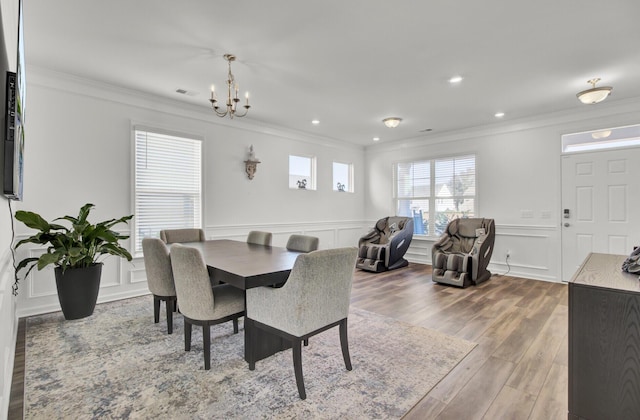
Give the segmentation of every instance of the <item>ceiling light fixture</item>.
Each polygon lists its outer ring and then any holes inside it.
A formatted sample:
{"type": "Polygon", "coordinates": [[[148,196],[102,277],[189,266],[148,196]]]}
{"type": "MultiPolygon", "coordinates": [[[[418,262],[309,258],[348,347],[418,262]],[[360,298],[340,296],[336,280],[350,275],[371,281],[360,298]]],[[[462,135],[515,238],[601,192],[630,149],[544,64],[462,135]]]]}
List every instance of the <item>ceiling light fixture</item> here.
{"type": "Polygon", "coordinates": [[[380,140],[380,138],[378,137],[373,137],[373,141],[376,142],[380,140]]]}
{"type": "Polygon", "coordinates": [[[320,121],[316,119],[315,119],[310,122],[314,125],[316,125],[320,124],[320,121]]]}
{"type": "Polygon", "coordinates": [[[386,127],[391,128],[395,128],[399,125],[402,120],[402,118],[396,117],[389,117],[382,120],[386,127]]]}
{"type": "Polygon", "coordinates": [[[454,76],[450,78],[449,81],[450,84],[455,84],[460,83],[463,79],[463,77],[461,76],[454,76]]]}
{"type": "Polygon", "coordinates": [[[594,104],[598,103],[602,101],[608,97],[612,89],[612,87],[605,86],[596,88],[595,84],[602,80],[599,78],[594,78],[587,81],[592,85],[592,88],[579,92],[576,96],[582,103],[587,104],[594,104]]]}
{"type": "Polygon", "coordinates": [[[228,78],[227,83],[228,87],[226,103],[226,110],[220,111],[217,102],[215,91],[215,87],[211,85],[211,96],[210,101],[216,115],[220,117],[224,117],[228,115],[232,120],[235,116],[239,118],[246,116],[250,107],[249,102],[249,94],[247,91],[245,95],[246,100],[246,104],[244,105],[245,111],[243,114],[237,114],[237,105],[240,100],[238,97],[238,86],[231,71],[231,62],[236,61],[236,56],[232,54],[224,54],[223,58],[228,62],[228,78]],[[236,95],[231,95],[233,91],[236,95]]]}
{"type": "Polygon", "coordinates": [[[504,117],[505,113],[503,112],[498,112],[493,115],[497,118],[501,118],[504,117]]]}

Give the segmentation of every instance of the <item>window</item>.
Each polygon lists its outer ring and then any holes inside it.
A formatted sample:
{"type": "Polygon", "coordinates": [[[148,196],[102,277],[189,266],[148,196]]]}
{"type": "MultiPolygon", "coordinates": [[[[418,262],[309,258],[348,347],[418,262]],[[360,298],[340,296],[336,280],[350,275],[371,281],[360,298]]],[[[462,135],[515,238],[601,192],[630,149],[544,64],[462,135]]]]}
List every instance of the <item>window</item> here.
{"type": "Polygon", "coordinates": [[[333,190],[341,192],[353,192],[353,165],[344,163],[333,162],[333,190]]]}
{"type": "Polygon", "coordinates": [[[316,166],[315,157],[308,157],[289,155],[289,188],[300,189],[307,189],[314,190],[316,189],[315,178],[316,166]]]}
{"type": "Polygon", "coordinates": [[[636,147],[640,146],[640,125],[632,125],[623,127],[604,129],[593,131],[569,134],[562,135],[562,153],[588,152],[592,151],[628,147],[636,147]]]}
{"type": "Polygon", "coordinates": [[[473,217],[475,213],[476,194],[475,181],[475,155],[469,155],[442,159],[398,163],[394,165],[396,214],[400,216],[414,217],[414,234],[437,236],[442,234],[450,221],[456,218],[473,217]]]}
{"type": "Polygon", "coordinates": [[[134,226],[133,239],[136,252],[142,252],[141,243],[143,237],[158,237],[161,229],[202,228],[202,165],[201,161],[202,140],[150,131],[137,127],[134,130],[134,153],[135,157],[134,174],[134,226]]]}

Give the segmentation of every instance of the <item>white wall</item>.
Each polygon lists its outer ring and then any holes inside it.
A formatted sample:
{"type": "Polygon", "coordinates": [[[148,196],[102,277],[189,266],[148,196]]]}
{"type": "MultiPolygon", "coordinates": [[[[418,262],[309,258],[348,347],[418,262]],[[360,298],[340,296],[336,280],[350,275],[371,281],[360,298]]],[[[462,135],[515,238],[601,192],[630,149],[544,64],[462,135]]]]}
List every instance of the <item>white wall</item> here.
{"type": "MultiPolygon", "coordinates": [[[[0,418],[6,418],[9,404],[18,320],[16,313],[16,300],[12,293],[12,287],[14,283],[11,253],[9,245],[12,239],[11,226],[11,213],[9,209],[9,202],[4,196],[0,196],[0,348],[0,408],[0,418]]],[[[2,17],[2,24],[0,32],[0,74],[3,78],[7,70],[15,71],[17,54],[18,0],[0,0],[0,9],[2,17]]],[[[0,107],[3,113],[0,117],[0,127],[4,127],[5,123],[4,110],[5,96],[4,89],[0,95],[2,99],[0,107]]],[[[0,174],[2,174],[3,164],[2,165],[3,153],[0,149],[0,174]]],[[[0,144],[4,142],[3,136],[0,144]]]]}
{"type": "MultiPolygon", "coordinates": [[[[209,238],[244,239],[251,228],[274,231],[274,245],[284,245],[290,233],[301,232],[319,236],[321,248],[353,245],[366,228],[363,224],[364,204],[364,153],[361,147],[340,144],[298,133],[286,132],[243,120],[220,119],[204,108],[161,99],[35,68],[29,68],[29,84],[26,113],[27,139],[25,150],[25,198],[15,208],[38,212],[47,220],[67,214],[75,215],[82,204],[90,202],[96,205],[90,220],[98,221],[132,213],[131,176],[132,125],[137,124],[198,135],[204,138],[204,227],[209,238]],[[317,191],[288,189],[288,154],[312,155],[317,157],[317,191]],[[332,192],[332,160],[353,162],[355,170],[355,194],[332,192]],[[252,181],[245,174],[244,162],[251,144],[261,162],[252,181]]],[[[147,292],[143,262],[139,257],[131,263],[110,257],[105,263],[99,301],[112,300],[147,292]]],[[[59,310],[52,268],[34,272],[23,282],[18,302],[18,316],[59,310]]],[[[17,258],[42,253],[41,249],[23,248],[17,258]]],[[[21,224],[16,226],[18,240],[30,234],[30,230],[21,224]]]]}
{"type": "MultiPolygon", "coordinates": [[[[561,180],[560,143],[562,134],[640,123],[640,101],[602,103],[594,107],[577,104],[575,111],[467,130],[440,136],[436,134],[400,143],[375,145],[366,150],[366,218],[370,221],[394,212],[392,192],[392,166],[393,162],[475,153],[477,176],[477,217],[495,218],[497,230],[495,248],[490,269],[496,273],[506,273],[505,252],[510,249],[511,275],[553,281],[561,281],[561,180]]],[[[433,238],[415,238],[408,253],[411,261],[430,263],[433,238]]]]}

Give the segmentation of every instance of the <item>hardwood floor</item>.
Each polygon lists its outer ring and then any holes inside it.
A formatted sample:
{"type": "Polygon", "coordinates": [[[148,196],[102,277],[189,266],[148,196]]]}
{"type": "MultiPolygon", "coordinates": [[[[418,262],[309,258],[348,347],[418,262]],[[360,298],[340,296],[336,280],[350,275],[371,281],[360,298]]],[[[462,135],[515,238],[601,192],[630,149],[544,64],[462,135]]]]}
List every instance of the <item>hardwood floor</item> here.
{"type": "MultiPolygon", "coordinates": [[[[479,286],[462,289],[436,284],[431,281],[431,265],[410,264],[407,268],[379,274],[355,271],[351,305],[478,343],[477,347],[434,388],[405,415],[403,419],[567,419],[567,344],[568,314],[566,285],[505,276],[495,276],[479,286]]],[[[8,419],[21,419],[23,407],[24,367],[24,320],[20,321],[8,419]]]]}

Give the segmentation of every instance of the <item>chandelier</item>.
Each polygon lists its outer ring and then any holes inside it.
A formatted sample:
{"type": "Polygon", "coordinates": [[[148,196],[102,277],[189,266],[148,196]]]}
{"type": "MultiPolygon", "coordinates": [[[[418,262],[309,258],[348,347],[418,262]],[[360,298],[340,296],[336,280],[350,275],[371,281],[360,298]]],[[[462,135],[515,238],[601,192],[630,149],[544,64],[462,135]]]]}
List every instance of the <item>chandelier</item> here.
{"type": "Polygon", "coordinates": [[[576,96],[582,103],[587,104],[594,104],[598,103],[602,101],[608,97],[613,87],[598,87],[594,86],[600,81],[600,78],[595,78],[590,80],[586,82],[592,84],[592,88],[579,92],[576,96]]]}
{"type": "Polygon", "coordinates": [[[237,108],[240,101],[238,97],[238,86],[235,82],[235,80],[231,70],[231,63],[236,60],[236,56],[232,54],[224,54],[223,58],[228,62],[227,98],[226,99],[226,108],[221,112],[216,96],[214,84],[211,87],[211,96],[210,101],[215,114],[220,117],[228,116],[232,119],[237,116],[238,118],[246,116],[250,107],[249,102],[249,92],[245,93],[246,102],[244,106],[245,110],[242,114],[237,114],[237,108]]]}

